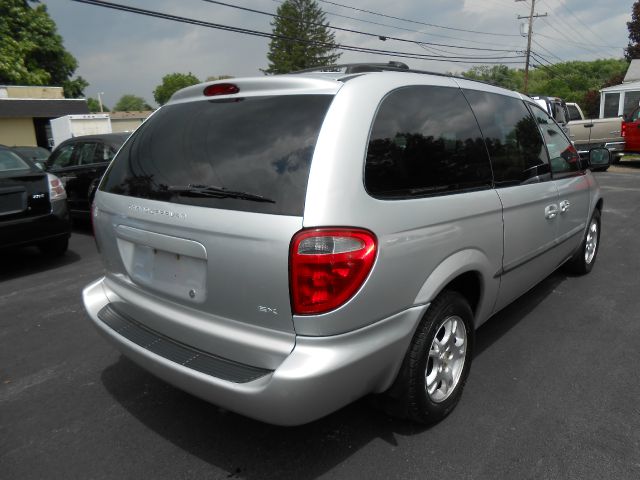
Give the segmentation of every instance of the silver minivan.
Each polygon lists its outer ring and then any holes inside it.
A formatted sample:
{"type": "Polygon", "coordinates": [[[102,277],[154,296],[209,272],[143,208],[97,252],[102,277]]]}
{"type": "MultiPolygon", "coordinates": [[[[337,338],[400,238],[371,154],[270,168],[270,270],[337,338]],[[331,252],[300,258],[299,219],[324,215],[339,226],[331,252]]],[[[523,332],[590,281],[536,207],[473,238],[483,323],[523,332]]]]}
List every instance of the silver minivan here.
{"type": "MultiPolygon", "coordinates": [[[[85,307],[98,330],[128,357],[158,377],[219,406],[272,424],[297,425],[320,418],[367,394],[379,394],[392,413],[426,424],[446,417],[459,400],[472,362],[475,329],[562,264],[577,274],[590,272],[597,256],[603,200],[595,180],[560,127],[530,97],[481,83],[449,76],[409,71],[371,71],[362,66],[357,74],[340,71],[223,80],[184,88],[137,129],[120,150],[101,182],[92,209],[95,236],[107,273],[83,291],[85,307]]],[[[610,160],[606,149],[592,150],[590,162],[602,166],[610,160]]]]}

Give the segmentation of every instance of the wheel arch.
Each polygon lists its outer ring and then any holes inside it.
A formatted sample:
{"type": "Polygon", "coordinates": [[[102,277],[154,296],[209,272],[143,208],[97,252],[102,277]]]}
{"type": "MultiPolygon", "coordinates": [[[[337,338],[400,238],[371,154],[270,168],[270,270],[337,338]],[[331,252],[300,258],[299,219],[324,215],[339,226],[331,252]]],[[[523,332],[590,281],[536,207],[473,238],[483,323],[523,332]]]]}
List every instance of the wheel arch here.
{"type": "Polygon", "coordinates": [[[468,302],[474,315],[474,321],[477,327],[490,315],[493,308],[499,285],[499,281],[495,277],[490,261],[482,251],[475,249],[467,249],[455,253],[447,258],[437,266],[425,281],[415,300],[416,305],[432,302],[443,290],[453,290],[461,294],[468,302]]]}

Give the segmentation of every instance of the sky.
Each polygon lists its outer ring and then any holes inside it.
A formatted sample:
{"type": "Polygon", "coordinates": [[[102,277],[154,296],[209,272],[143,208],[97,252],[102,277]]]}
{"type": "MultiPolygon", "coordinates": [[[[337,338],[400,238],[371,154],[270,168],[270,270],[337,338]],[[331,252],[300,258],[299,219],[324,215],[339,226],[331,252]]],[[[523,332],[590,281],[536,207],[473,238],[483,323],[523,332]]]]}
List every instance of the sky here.
{"type": "MultiPolygon", "coordinates": [[[[112,108],[123,94],[141,95],[150,105],[155,105],[152,92],[166,74],[175,72],[192,73],[202,80],[216,75],[259,76],[266,67],[269,39],[114,10],[67,0],[41,0],[47,7],[63,38],[65,47],[79,62],[77,73],[89,82],[84,95],[96,98],[101,91],[104,104],[112,108]]],[[[527,40],[517,16],[529,16],[532,0],[408,0],[392,2],[385,0],[317,0],[331,26],[375,34],[371,36],[335,30],[337,43],[358,47],[441,57],[436,59],[405,59],[377,54],[345,51],[339,63],[404,61],[412,68],[431,71],[459,73],[477,64],[480,56],[487,61],[517,62],[509,67],[524,68],[524,58],[497,59],[489,57],[517,56],[526,50],[527,40]],[[465,57],[454,63],[445,59],[452,57],[465,57]]],[[[628,41],[626,22],[631,20],[632,0],[535,0],[535,13],[548,15],[534,20],[532,50],[536,55],[536,62],[549,66],[562,61],[621,58],[628,41]]],[[[200,0],[109,0],[115,3],[218,24],[271,33],[273,17],[200,0]]],[[[283,0],[224,0],[224,3],[274,14],[283,0]]]]}

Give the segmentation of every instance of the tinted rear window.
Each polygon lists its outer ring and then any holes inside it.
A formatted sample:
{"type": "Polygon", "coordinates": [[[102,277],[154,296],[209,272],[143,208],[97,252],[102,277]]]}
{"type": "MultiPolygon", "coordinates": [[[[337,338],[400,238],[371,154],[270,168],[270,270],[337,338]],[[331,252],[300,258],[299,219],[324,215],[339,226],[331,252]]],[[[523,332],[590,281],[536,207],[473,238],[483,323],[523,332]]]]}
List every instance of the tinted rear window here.
{"type": "Polygon", "coordinates": [[[410,86],[393,91],[382,102],[373,125],[367,152],[365,172],[365,187],[373,197],[396,199],[446,194],[475,189],[490,188],[492,183],[490,164],[479,128],[469,105],[459,88],[432,86],[410,86]]]}
{"type": "Polygon", "coordinates": [[[285,215],[302,215],[311,160],[321,125],[333,97],[329,95],[294,95],[198,101],[164,107],[138,128],[128,143],[122,149],[105,176],[100,189],[111,193],[199,206],[285,215]],[[270,203],[233,198],[205,198],[182,195],[169,191],[169,186],[186,186],[191,184],[211,186],[263,196],[276,202],[270,203]]]}

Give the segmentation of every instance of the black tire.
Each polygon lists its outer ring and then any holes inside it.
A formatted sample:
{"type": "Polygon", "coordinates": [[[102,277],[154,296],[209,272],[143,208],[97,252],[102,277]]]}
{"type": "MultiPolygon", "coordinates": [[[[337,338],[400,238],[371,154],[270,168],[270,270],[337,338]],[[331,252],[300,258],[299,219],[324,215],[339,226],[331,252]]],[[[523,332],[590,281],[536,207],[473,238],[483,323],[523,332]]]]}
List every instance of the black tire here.
{"type": "Polygon", "coordinates": [[[619,164],[622,156],[618,154],[613,154],[612,152],[611,157],[611,164],[614,165],[619,164]]]}
{"type": "Polygon", "coordinates": [[[64,255],[68,248],[69,237],[60,237],[39,244],[38,246],[41,252],[46,255],[52,257],[56,257],[64,255]]]}
{"type": "Polygon", "coordinates": [[[392,398],[388,405],[392,405],[390,413],[424,424],[436,423],[444,418],[454,409],[460,398],[469,373],[472,358],[474,337],[473,313],[466,299],[455,291],[443,291],[431,304],[415,333],[397,379],[389,394],[392,398]],[[437,338],[446,343],[447,334],[445,325],[452,320],[456,322],[455,344],[441,350],[433,341],[437,338]],[[456,350],[463,363],[447,358],[449,347],[465,350],[462,354],[456,350]],[[444,382],[437,378],[451,378],[453,387],[449,388],[444,382]],[[463,335],[462,343],[458,345],[463,335]]]}
{"type": "Polygon", "coordinates": [[[601,219],[601,213],[597,208],[591,218],[586,232],[582,241],[579,249],[569,261],[565,265],[565,270],[572,274],[583,275],[589,273],[592,269],[597,257],[600,243],[601,219]],[[593,230],[595,225],[595,231],[593,230]]]}

